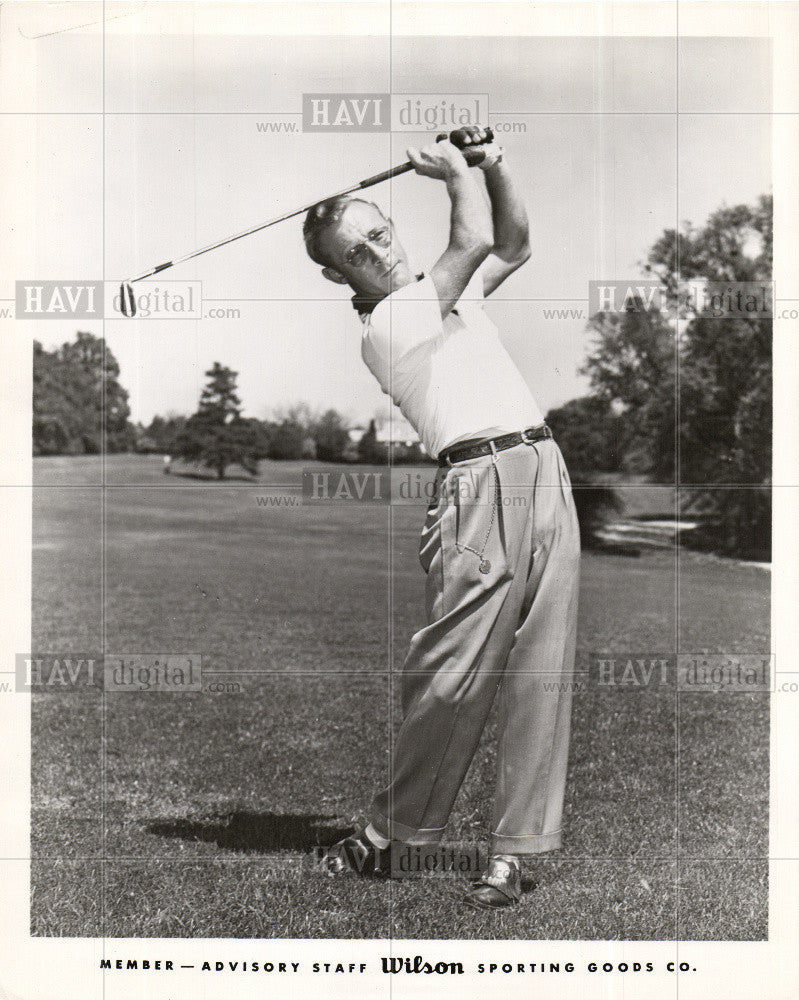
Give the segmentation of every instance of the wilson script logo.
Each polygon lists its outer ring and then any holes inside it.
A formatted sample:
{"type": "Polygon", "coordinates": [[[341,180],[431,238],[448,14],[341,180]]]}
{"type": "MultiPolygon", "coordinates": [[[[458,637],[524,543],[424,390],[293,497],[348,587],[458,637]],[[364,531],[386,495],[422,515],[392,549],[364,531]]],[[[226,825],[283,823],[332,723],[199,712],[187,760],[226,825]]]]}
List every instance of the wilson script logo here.
{"type": "Polygon", "coordinates": [[[465,973],[462,962],[449,962],[440,961],[433,963],[426,961],[421,955],[417,955],[412,958],[408,957],[381,957],[381,967],[384,974],[446,974],[461,975],[465,973]]]}

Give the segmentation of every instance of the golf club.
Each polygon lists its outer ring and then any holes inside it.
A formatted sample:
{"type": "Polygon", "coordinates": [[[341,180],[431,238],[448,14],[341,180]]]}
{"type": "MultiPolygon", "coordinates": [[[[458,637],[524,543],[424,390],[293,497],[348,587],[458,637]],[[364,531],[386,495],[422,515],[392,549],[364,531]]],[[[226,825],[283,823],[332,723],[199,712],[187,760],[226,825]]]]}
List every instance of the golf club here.
{"type": "MultiPolygon", "coordinates": [[[[188,253],[181,257],[159,264],[127,282],[123,282],[120,288],[120,305],[123,316],[132,317],[136,315],[136,305],[131,284],[153,276],[167,269],[304,213],[323,201],[353,193],[367,188],[412,170],[413,166],[409,161],[372,176],[324,198],[315,200],[283,215],[188,253]]],[[[471,144],[469,133],[462,129],[438,135],[436,141],[448,140],[462,151],[469,166],[477,166],[485,157],[483,145],[493,142],[494,134],[491,128],[487,126],[485,143],[478,145],[471,144]]]]}

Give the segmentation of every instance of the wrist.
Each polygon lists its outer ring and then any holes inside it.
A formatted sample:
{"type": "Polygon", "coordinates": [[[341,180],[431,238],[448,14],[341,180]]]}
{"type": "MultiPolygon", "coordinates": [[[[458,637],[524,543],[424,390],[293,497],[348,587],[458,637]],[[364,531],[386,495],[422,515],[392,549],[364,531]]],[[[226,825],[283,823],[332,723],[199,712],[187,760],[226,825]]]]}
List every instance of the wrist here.
{"type": "Polygon", "coordinates": [[[462,179],[469,176],[469,168],[464,158],[461,163],[455,163],[451,164],[449,169],[444,178],[445,182],[449,184],[451,182],[456,183],[462,179]]]}
{"type": "Polygon", "coordinates": [[[499,176],[507,172],[507,166],[504,161],[504,149],[500,148],[496,154],[490,156],[482,163],[478,165],[482,170],[486,176],[499,176]]]}

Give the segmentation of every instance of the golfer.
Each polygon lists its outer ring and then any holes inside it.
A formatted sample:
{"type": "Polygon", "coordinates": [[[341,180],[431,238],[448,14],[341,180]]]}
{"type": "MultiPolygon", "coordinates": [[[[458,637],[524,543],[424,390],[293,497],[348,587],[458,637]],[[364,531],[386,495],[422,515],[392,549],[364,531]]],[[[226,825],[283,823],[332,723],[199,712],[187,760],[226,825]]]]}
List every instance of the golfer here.
{"type": "Polygon", "coordinates": [[[417,431],[429,454],[438,458],[437,491],[421,533],[420,560],[426,575],[427,624],[413,636],[401,678],[403,720],[394,745],[390,784],[373,798],[367,826],[329,849],[325,859],[329,871],[381,872],[392,841],[413,846],[439,842],[494,701],[498,698],[498,759],[488,866],[481,878],[472,882],[464,901],[479,907],[504,907],[518,902],[521,894],[521,859],[559,847],[569,740],[579,569],[579,530],[568,474],[560,452],[526,384],[500,341],[497,328],[484,312],[483,300],[530,257],[527,216],[502,153],[478,126],[468,128],[466,141],[486,150],[481,166],[485,190],[457,147],[445,140],[407,154],[417,173],[444,183],[452,206],[448,247],[427,272],[414,274],[391,221],[373,204],[352,196],[336,197],[311,208],[303,224],[307,251],[329,280],[350,286],[363,327],[361,355],[376,379],[417,431]]]}

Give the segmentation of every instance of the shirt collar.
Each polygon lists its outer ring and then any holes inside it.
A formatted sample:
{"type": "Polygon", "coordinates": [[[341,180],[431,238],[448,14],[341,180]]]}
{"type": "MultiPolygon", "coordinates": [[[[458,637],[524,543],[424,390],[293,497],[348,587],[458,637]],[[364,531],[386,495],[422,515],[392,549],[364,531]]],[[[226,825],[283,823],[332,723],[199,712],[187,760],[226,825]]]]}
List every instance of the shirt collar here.
{"type": "MultiPolygon", "coordinates": [[[[376,297],[370,296],[362,296],[357,294],[352,296],[352,304],[356,311],[362,316],[369,316],[379,302],[388,296],[380,296],[376,297]]],[[[417,282],[423,280],[425,276],[424,272],[421,272],[415,276],[417,282]]]]}

